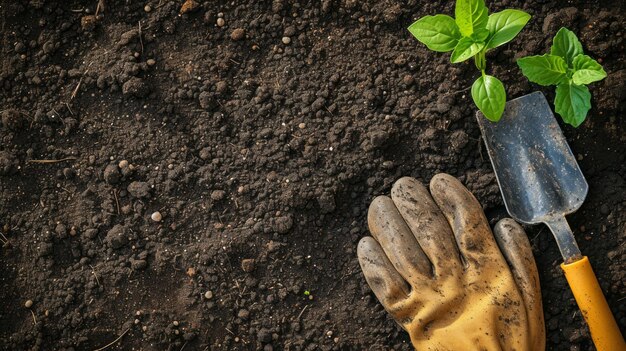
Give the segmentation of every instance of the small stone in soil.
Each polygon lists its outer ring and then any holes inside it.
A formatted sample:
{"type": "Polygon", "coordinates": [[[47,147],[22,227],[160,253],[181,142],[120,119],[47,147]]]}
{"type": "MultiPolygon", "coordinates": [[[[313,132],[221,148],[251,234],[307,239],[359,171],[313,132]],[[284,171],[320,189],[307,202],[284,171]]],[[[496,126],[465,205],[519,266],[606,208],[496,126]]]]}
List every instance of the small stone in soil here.
{"type": "Polygon", "coordinates": [[[125,230],[124,226],[118,224],[108,231],[106,236],[105,241],[108,242],[113,249],[117,249],[120,248],[128,243],[128,238],[126,237],[125,230]]]}
{"type": "Polygon", "coordinates": [[[81,19],[81,26],[84,31],[91,31],[95,29],[96,23],[96,17],[93,15],[86,15],[88,16],[83,16],[81,19]]]}
{"type": "Polygon", "coordinates": [[[291,38],[289,37],[283,37],[282,39],[282,43],[286,45],[290,44],[291,40],[291,38]]]}
{"type": "Polygon", "coordinates": [[[0,151],[0,176],[5,175],[9,175],[17,172],[18,166],[19,164],[15,156],[7,151],[0,151]]]}
{"type": "Polygon", "coordinates": [[[147,96],[150,92],[150,87],[141,79],[136,77],[132,77],[126,82],[122,86],[122,91],[124,95],[128,95],[137,97],[141,98],[147,96]]]}
{"type": "Polygon", "coordinates": [[[162,214],[158,211],[157,211],[153,213],[152,212],[151,219],[156,222],[160,222],[162,219],[162,214]]]}
{"type": "Polygon", "coordinates": [[[144,7],[144,11],[147,12],[151,12],[152,9],[150,5],[145,5],[144,7]]]}
{"type": "Polygon", "coordinates": [[[217,26],[219,27],[223,27],[225,24],[225,20],[222,18],[218,18],[216,22],[217,26]]]}
{"type": "Polygon", "coordinates": [[[200,106],[204,109],[210,109],[214,108],[216,104],[214,99],[210,93],[205,91],[205,92],[200,93],[199,98],[199,102],[200,106]]]}
{"type": "Polygon", "coordinates": [[[63,174],[66,179],[72,179],[75,174],[74,170],[70,168],[64,168],[63,170],[63,174]]]}
{"type": "Polygon", "coordinates": [[[118,168],[118,166],[113,164],[108,164],[103,172],[105,181],[109,184],[115,184],[119,182],[120,178],[120,174],[118,168]]]}
{"type": "Polygon", "coordinates": [[[285,29],[283,35],[283,36],[288,37],[290,37],[296,34],[296,28],[294,26],[290,26],[286,28],[285,29]]]}
{"type": "Polygon", "coordinates": [[[217,201],[218,201],[222,200],[225,196],[225,191],[221,190],[214,190],[211,194],[210,196],[212,200],[217,201]]]}
{"type": "Polygon", "coordinates": [[[148,197],[150,189],[147,183],[143,182],[135,181],[131,183],[130,183],[128,187],[127,188],[128,191],[133,197],[138,198],[143,198],[148,197]]]}
{"type": "Polygon", "coordinates": [[[25,123],[25,120],[23,116],[19,111],[12,109],[5,109],[2,113],[2,123],[5,128],[15,131],[20,129],[25,123]]]}
{"type": "Polygon", "coordinates": [[[233,30],[231,34],[231,39],[235,41],[238,41],[244,38],[245,34],[245,30],[242,28],[238,28],[234,30],[233,30]]]}
{"type": "Polygon", "coordinates": [[[199,8],[199,4],[196,1],[192,0],[187,0],[182,6],[180,10],[180,13],[183,14],[192,12],[199,8]]]}
{"type": "Polygon", "coordinates": [[[63,238],[65,237],[67,233],[67,229],[65,225],[59,222],[55,228],[55,230],[56,234],[60,237],[63,238]]]}
{"type": "Polygon", "coordinates": [[[212,299],[213,295],[213,292],[211,290],[207,290],[209,291],[205,292],[204,297],[207,299],[212,299]]]}
{"type": "Polygon", "coordinates": [[[27,300],[24,305],[27,308],[31,308],[33,304],[33,301],[31,300],[27,300]]]}
{"type": "Polygon", "coordinates": [[[147,261],[143,260],[132,260],[131,263],[131,268],[135,270],[142,270],[146,268],[147,266],[147,261]]]}
{"type": "Polygon", "coordinates": [[[153,59],[148,59],[146,62],[148,66],[154,66],[156,63],[157,62],[153,59]]]}
{"type": "Polygon", "coordinates": [[[216,92],[220,94],[227,92],[228,88],[228,84],[224,81],[220,81],[216,83],[216,92]]]}
{"type": "Polygon", "coordinates": [[[255,270],[255,260],[253,259],[243,259],[241,263],[241,267],[244,272],[248,272],[249,273],[255,270]]]}
{"type": "Polygon", "coordinates": [[[238,315],[237,316],[242,319],[248,319],[249,315],[249,311],[245,309],[242,309],[238,311],[238,315]]]}
{"type": "Polygon", "coordinates": [[[127,160],[123,160],[119,162],[118,166],[120,169],[124,169],[124,168],[128,167],[129,163],[127,160]]]}
{"type": "Polygon", "coordinates": [[[274,225],[274,229],[277,233],[281,234],[285,234],[289,232],[293,226],[293,218],[290,216],[284,216],[276,218],[274,225]]]}

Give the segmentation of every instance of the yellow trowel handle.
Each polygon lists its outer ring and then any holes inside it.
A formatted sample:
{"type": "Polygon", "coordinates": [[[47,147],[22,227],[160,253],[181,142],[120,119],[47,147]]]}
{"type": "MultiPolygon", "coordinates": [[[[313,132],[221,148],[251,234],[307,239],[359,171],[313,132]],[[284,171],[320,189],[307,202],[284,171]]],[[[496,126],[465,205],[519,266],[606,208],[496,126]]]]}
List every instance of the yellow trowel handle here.
{"type": "Polygon", "coordinates": [[[563,263],[561,266],[578,305],[589,327],[593,341],[598,351],[626,351],[626,345],[614,318],[609,308],[589,261],[587,257],[583,256],[580,260],[567,264],[563,263]]]}

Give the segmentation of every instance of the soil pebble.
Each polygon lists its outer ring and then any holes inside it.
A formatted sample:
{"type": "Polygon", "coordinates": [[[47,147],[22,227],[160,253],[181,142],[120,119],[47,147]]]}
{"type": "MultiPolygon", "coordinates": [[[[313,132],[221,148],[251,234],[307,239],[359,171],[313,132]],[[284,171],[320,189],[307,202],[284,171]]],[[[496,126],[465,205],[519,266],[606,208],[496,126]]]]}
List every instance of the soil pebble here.
{"type": "Polygon", "coordinates": [[[255,270],[255,259],[243,259],[241,262],[241,267],[243,271],[249,273],[255,270]]]}
{"type": "Polygon", "coordinates": [[[286,216],[282,216],[275,219],[274,228],[275,231],[280,234],[285,234],[287,233],[292,229],[293,225],[293,220],[292,216],[288,215],[286,216]]]}
{"type": "Polygon", "coordinates": [[[6,128],[13,131],[17,131],[23,127],[25,123],[25,119],[23,115],[18,110],[12,109],[5,109],[2,113],[1,120],[2,118],[2,125],[6,128]]]}
{"type": "Polygon", "coordinates": [[[286,45],[290,44],[291,42],[291,38],[286,36],[282,38],[282,43],[286,45]]]}
{"type": "Polygon", "coordinates": [[[162,214],[158,211],[157,211],[153,213],[152,212],[151,219],[156,222],[160,222],[162,219],[162,214]]]}
{"type": "Polygon", "coordinates": [[[378,148],[382,147],[386,144],[390,137],[389,133],[383,130],[376,130],[369,133],[370,141],[373,147],[378,148]]]}
{"type": "Polygon", "coordinates": [[[141,98],[146,96],[151,92],[149,87],[141,78],[133,77],[123,84],[122,89],[124,95],[137,97],[141,98]]]}
{"type": "Polygon", "coordinates": [[[219,94],[224,94],[228,92],[228,83],[225,81],[220,81],[216,83],[216,92],[219,94]]]}
{"type": "Polygon", "coordinates": [[[148,197],[150,193],[150,189],[149,185],[145,182],[137,181],[133,181],[128,185],[127,190],[133,197],[138,198],[144,198],[148,197]]]}
{"type": "Polygon", "coordinates": [[[211,192],[210,196],[212,200],[217,201],[224,199],[226,193],[222,190],[215,190],[211,192]]]}
{"type": "Polygon", "coordinates": [[[238,29],[234,29],[231,34],[231,39],[235,41],[238,41],[244,38],[245,36],[245,30],[242,28],[236,28],[238,29]]]}
{"type": "Polygon", "coordinates": [[[59,238],[63,239],[63,238],[67,237],[67,228],[64,224],[60,223],[58,223],[55,228],[55,232],[59,238]]]}
{"type": "Polygon", "coordinates": [[[559,11],[548,14],[544,19],[542,28],[544,33],[549,33],[556,34],[557,28],[564,26],[566,26],[574,21],[578,14],[578,9],[574,7],[568,7],[559,10],[559,11]]]}
{"type": "Polygon", "coordinates": [[[96,16],[92,15],[86,15],[81,18],[81,26],[84,31],[92,31],[94,30],[96,26],[97,20],[96,16]]]}
{"type": "Polygon", "coordinates": [[[138,259],[140,260],[131,260],[131,268],[134,270],[142,270],[146,268],[147,266],[148,265],[146,260],[138,259]]]}
{"type": "Polygon", "coordinates": [[[105,168],[103,175],[105,180],[108,184],[117,184],[119,181],[121,176],[119,170],[118,166],[113,164],[108,164],[105,168]]]}
{"type": "Polygon", "coordinates": [[[19,163],[15,157],[11,153],[7,151],[0,151],[0,176],[5,176],[13,174],[17,172],[19,163]]]}
{"type": "Polygon", "coordinates": [[[205,91],[199,94],[199,103],[202,109],[211,110],[216,107],[216,101],[213,97],[211,93],[205,91]]]}
{"type": "Polygon", "coordinates": [[[240,311],[239,309],[237,316],[242,319],[247,320],[249,318],[250,312],[246,309],[241,309],[240,311]]]}
{"type": "Polygon", "coordinates": [[[198,9],[199,7],[199,3],[193,0],[186,0],[181,7],[180,12],[182,14],[190,13],[198,9]]]}
{"type": "Polygon", "coordinates": [[[129,162],[126,160],[122,160],[118,163],[118,167],[121,169],[124,169],[129,166],[129,162]]]}
{"type": "Polygon", "coordinates": [[[117,223],[113,228],[108,231],[105,240],[113,249],[118,249],[124,246],[128,243],[128,239],[125,232],[125,227],[117,223]]]}
{"type": "Polygon", "coordinates": [[[33,305],[33,301],[31,300],[27,300],[24,305],[27,308],[31,308],[33,305]]]}

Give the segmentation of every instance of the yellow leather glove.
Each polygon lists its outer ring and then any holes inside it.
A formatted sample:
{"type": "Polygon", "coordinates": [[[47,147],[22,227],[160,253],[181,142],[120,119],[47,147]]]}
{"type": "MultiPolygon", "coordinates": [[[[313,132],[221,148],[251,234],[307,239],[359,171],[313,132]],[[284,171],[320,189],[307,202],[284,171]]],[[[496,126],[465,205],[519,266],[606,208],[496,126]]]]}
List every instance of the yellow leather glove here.
{"type": "Polygon", "coordinates": [[[371,203],[368,214],[368,226],[373,237],[364,237],[359,243],[357,253],[362,270],[369,285],[388,313],[409,333],[413,345],[418,351],[429,350],[438,351],[495,350],[538,351],[545,349],[545,331],[538,274],[528,239],[520,226],[511,219],[502,219],[494,228],[495,239],[478,201],[458,180],[447,174],[438,174],[430,182],[430,193],[415,179],[406,177],[397,181],[391,191],[391,197],[379,196],[371,203]]]}

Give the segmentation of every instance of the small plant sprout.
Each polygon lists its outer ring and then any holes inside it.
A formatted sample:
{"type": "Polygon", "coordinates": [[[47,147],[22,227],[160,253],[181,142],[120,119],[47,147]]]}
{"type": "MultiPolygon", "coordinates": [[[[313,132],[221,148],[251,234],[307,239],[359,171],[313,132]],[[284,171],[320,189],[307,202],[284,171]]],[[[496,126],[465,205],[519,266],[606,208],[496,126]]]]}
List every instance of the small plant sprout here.
{"type": "Polygon", "coordinates": [[[455,18],[442,14],[422,17],[411,25],[408,29],[416,38],[430,49],[439,52],[451,52],[451,63],[460,63],[473,57],[475,65],[482,75],[472,84],[471,93],[474,102],[487,119],[495,122],[500,119],[504,110],[506,101],[506,93],[502,82],[493,76],[486,74],[486,52],[510,41],[519,33],[532,16],[520,10],[509,9],[489,15],[484,0],[457,0],[455,7],[455,18]]]}
{"type": "Polygon", "coordinates": [[[566,28],[561,28],[554,37],[550,53],[539,56],[528,56],[517,60],[517,64],[521,69],[523,74],[532,82],[545,86],[556,85],[555,110],[565,122],[575,127],[579,126],[586,118],[587,113],[591,106],[591,95],[586,85],[604,79],[607,75],[600,64],[595,60],[583,53],[582,45],[574,33],[566,28]]]}

